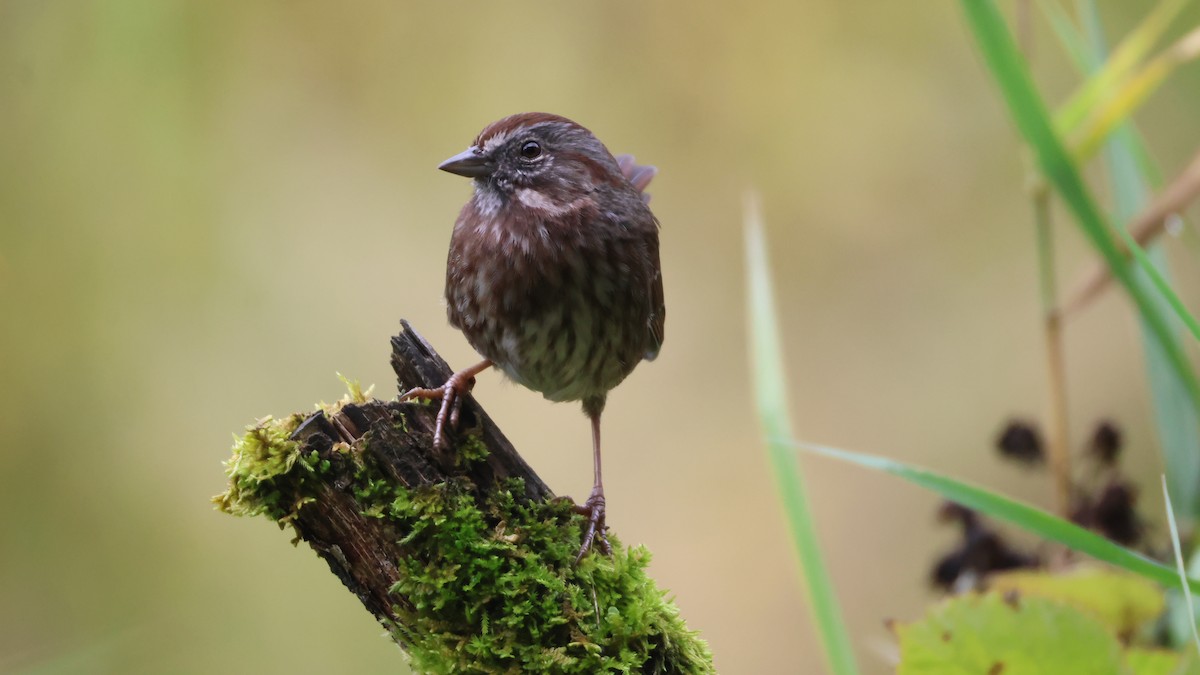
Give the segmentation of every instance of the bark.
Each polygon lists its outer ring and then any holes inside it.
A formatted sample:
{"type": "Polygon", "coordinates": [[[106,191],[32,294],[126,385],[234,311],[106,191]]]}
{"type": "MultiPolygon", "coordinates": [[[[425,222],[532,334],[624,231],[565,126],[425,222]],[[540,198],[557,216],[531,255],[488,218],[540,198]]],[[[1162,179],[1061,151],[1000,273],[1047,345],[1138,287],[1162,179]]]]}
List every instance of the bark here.
{"type": "MultiPolygon", "coordinates": [[[[572,562],[580,540],[581,518],[537,476],[472,396],[464,398],[459,427],[449,432],[450,452],[431,449],[437,404],[385,402],[357,396],[309,415],[259,422],[236,446],[229,464],[230,490],[215,499],[222,510],[239,515],[263,515],[294,528],[298,539],[308,543],[408,653],[417,672],[458,673],[491,672],[595,673],[620,670],[650,673],[714,673],[707,645],[686,627],[674,606],[644,573],[650,555],[641,547],[625,548],[612,534],[613,558],[590,553],[577,567],[572,562]]],[[[413,387],[439,387],[452,373],[447,363],[405,322],[403,331],[392,339],[392,363],[402,392],[413,387]]]]}

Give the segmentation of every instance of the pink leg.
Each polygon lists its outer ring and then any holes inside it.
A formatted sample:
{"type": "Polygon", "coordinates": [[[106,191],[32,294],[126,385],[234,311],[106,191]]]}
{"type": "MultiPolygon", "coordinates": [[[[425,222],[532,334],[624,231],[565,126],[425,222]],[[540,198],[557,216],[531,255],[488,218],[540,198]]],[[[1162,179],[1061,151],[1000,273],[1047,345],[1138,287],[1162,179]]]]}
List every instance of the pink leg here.
{"type": "Polygon", "coordinates": [[[583,541],[575,560],[576,565],[597,540],[601,551],[606,555],[611,555],[611,547],[605,534],[606,527],[605,520],[605,498],[603,489],[601,469],[600,428],[600,411],[589,414],[591,421],[593,441],[594,485],[591,493],[584,505],[575,507],[576,511],[588,517],[587,527],[584,531],[583,541]]]}
{"type": "Polygon", "coordinates": [[[421,388],[414,388],[403,394],[399,400],[404,401],[418,398],[441,399],[441,406],[437,415],[433,444],[434,449],[440,449],[446,445],[444,429],[448,420],[452,428],[457,426],[462,404],[462,397],[471,391],[475,382],[475,376],[492,365],[492,361],[486,359],[475,365],[455,373],[440,387],[435,389],[421,388]]]}

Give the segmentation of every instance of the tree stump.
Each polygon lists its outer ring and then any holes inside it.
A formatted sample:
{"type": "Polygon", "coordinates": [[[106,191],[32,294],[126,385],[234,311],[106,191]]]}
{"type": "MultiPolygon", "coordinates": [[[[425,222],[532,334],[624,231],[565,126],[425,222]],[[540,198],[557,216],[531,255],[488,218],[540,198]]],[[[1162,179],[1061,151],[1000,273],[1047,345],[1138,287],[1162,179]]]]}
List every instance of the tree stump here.
{"type": "MultiPolygon", "coordinates": [[[[220,510],[236,515],[262,515],[294,530],[298,540],[307,542],[405,650],[415,671],[433,673],[713,673],[712,657],[704,641],[686,627],[676,608],[644,573],[651,555],[642,547],[626,547],[611,533],[612,557],[592,552],[574,566],[584,522],[567,500],[557,499],[471,396],[465,397],[458,430],[449,432],[451,450],[436,452],[431,448],[437,405],[369,399],[353,384],[349,396],[314,413],[262,419],[237,441],[226,465],[229,489],[213,499],[220,510]]],[[[392,362],[401,390],[440,386],[453,372],[429,344],[404,321],[402,333],[392,338],[392,362]]]]}

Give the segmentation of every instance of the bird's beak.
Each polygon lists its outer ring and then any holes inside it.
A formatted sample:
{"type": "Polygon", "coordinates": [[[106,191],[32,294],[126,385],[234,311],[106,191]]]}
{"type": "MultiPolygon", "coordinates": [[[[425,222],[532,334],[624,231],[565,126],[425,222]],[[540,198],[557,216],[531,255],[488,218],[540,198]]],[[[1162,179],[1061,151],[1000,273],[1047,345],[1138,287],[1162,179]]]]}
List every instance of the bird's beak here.
{"type": "Polygon", "coordinates": [[[494,170],[494,165],[478,152],[478,148],[472,147],[442,162],[438,167],[441,170],[458,175],[471,178],[486,176],[494,170]]]}

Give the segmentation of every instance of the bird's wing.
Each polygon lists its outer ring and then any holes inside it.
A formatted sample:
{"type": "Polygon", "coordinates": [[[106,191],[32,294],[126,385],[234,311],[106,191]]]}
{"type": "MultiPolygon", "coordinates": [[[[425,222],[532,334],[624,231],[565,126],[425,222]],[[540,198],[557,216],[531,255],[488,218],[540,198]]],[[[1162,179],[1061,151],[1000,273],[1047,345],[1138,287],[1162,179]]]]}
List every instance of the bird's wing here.
{"type": "Polygon", "coordinates": [[[645,360],[652,361],[656,358],[663,342],[665,322],[665,305],[663,285],[659,256],[657,231],[653,238],[652,256],[654,261],[654,274],[650,284],[650,302],[651,314],[649,318],[649,342],[647,350],[644,356],[645,360]]]}
{"type": "MultiPolygon", "coordinates": [[[[647,238],[647,253],[653,264],[654,275],[649,284],[650,314],[648,322],[648,345],[644,357],[648,361],[655,360],[663,342],[665,322],[665,304],[659,251],[658,232],[658,224],[655,220],[655,228],[647,238]]],[[[638,165],[632,155],[622,154],[616,158],[623,174],[632,186],[641,194],[643,201],[649,203],[650,195],[644,191],[651,181],[657,174],[657,169],[652,166],[638,165]]]]}

